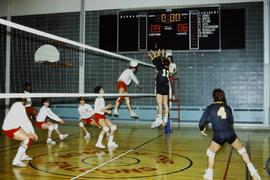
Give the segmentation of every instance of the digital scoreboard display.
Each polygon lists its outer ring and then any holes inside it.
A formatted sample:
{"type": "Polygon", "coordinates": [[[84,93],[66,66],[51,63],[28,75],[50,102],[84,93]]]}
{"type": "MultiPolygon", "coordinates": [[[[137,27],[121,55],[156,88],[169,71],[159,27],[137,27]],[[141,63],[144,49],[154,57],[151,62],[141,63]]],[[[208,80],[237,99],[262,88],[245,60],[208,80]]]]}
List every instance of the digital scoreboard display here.
{"type": "Polygon", "coordinates": [[[160,49],[158,48],[177,50],[220,50],[220,23],[219,25],[220,14],[219,5],[214,7],[208,7],[192,9],[182,9],[162,10],[158,11],[148,12],[148,35],[147,42],[148,46],[147,49],[160,49]]]}
{"type": "Polygon", "coordinates": [[[161,48],[165,49],[169,49],[178,50],[176,49],[184,50],[188,50],[189,48],[189,14],[188,10],[176,11],[178,10],[174,10],[170,12],[162,11],[164,12],[158,12],[148,13],[148,49],[157,49],[161,48]]]}
{"type": "MultiPolygon", "coordinates": [[[[166,9],[143,11],[122,11],[118,12],[117,29],[117,52],[140,51],[155,49],[189,50],[221,50],[220,35],[220,6],[213,6],[211,7],[185,8],[181,9],[166,9]]],[[[108,31],[111,27],[103,27],[108,31]]]]}

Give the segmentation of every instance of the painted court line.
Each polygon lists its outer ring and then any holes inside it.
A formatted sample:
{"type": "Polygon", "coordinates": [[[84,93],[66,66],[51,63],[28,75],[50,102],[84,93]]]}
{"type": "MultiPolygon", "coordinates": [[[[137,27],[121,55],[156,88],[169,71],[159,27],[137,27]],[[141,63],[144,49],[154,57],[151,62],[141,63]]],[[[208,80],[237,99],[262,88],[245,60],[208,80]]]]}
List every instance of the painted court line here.
{"type": "Polygon", "coordinates": [[[162,134],[158,136],[140,145],[136,146],[136,147],[129,150],[110,160],[103,163],[83,173],[75,177],[71,178],[71,180],[74,180],[84,175],[94,171],[95,170],[111,162],[112,162],[117,159],[137,149],[145,145],[146,144],[147,144],[164,135],[165,134],[162,134]]]}
{"type": "Polygon", "coordinates": [[[227,164],[223,178],[223,180],[226,180],[227,179],[227,175],[228,173],[229,167],[231,160],[233,149],[233,147],[231,147],[230,153],[228,159],[227,164]]]}

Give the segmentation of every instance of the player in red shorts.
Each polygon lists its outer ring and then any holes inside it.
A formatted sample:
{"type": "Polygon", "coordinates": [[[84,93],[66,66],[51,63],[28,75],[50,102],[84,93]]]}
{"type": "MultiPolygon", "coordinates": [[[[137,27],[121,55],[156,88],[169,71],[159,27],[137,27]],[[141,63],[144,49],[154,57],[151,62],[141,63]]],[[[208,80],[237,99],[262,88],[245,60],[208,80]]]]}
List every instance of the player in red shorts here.
{"type": "Polygon", "coordinates": [[[53,130],[57,131],[56,132],[59,136],[60,140],[62,140],[69,136],[67,135],[69,134],[63,134],[60,132],[58,124],[48,121],[47,118],[48,117],[52,120],[59,122],[64,125],[64,121],[57,116],[49,107],[49,102],[48,98],[42,98],[41,102],[43,106],[40,109],[37,118],[37,120],[36,124],[39,129],[48,129],[48,133],[47,144],[55,144],[55,140],[54,142],[51,138],[53,130]]]}
{"type": "Polygon", "coordinates": [[[11,139],[13,139],[21,142],[21,144],[14,159],[13,159],[12,164],[13,166],[24,167],[28,165],[22,161],[28,160],[32,160],[32,158],[30,157],[25,153],[27,149],[31,146],[33,140],[37,141],[38,137],[35,132],[31,123],[26,113],[25,107],[24,105],[26,104],[26,100],[27,99],[23,98],[19,101],[14,103],[11,107],[5,118],[3,123],[2,130],[3,134],[4,134],[11,139]]]}
{"type": "Polygon", "coordinates": [[[113,105],[109,104],[106,106],[105,105],[105,101],[102,95],[104,92],[103,88],[101,86],[97,86],[94,90],[95,93],[99,93],[99,95],[95,100],[94,109],[95,115],[94,113],[94,118],[96,122],[102,129],[98,138],[98,140],[95,146],[101,148],[105,148],[105,147],[102,143],[103,138],[104,134],[109,132],[109,137],[107,146],[110,147],[118,147],[118,146],[113,140],[113,136],[114,132],[117,128],[117,126],[112,123],[107,117],[106,119],[105,113],[110,114],[111,114],[111,110],[112,106],[113,105]]]}
{"type": "MultiPolygon", "coordinates": [[[[27,114],[30,120],[31,118],[31,121],[34,117],[35,119],[38,113],[38,110],[34,107],[32,106],[32,102],[30,97],[26,99],[28,100],[27,101],[25,106],[27,114]]],[[[32,92],[32,88],[30,83],[25,83],[24,86],[24,93],[26,94],[30,94],[32,92]]]]}
{"type": "MultiPolygon", "coordinates": [[[[134,73],[137,71],[138,67],[138,62],[134,61],[131,61],[130,63],[130,67],[123,71],[119,78],[118,77],[117,89],[120,94],[127,93],[127,88],[130,84],[132,79],[134,81],[139,88],[141,88],[141,85],[140,87],[139,82],[136,77],[134,73]]],[[[115,104],[115,108],[113,114],[113,115],[117,116],[119,115],[118,110],[119,107],[125,98],[125,100],[126,104],[132,118],[138,118],[138,115],[133,111],[132,110],[131,106],[130,97],[127,96],[125,97],[122,96],[118,98],[115,104]]]]}
{"type": "Polygon", "coordinates": [[[90,104],[85,103],[85,98],[83,97],[79,97],[79,104],[78,110],[80,117],[80,122],[79,124],[80,128],[84,131],[86,135],[84,137],[85,139],[89,139],[90,138],[90,134],[87,130],[85,126],[86,125],[90,124],[94,126],[98,126],[97,125],[93,118],[94,112],[93,108],[89,105],[90,104]]]}

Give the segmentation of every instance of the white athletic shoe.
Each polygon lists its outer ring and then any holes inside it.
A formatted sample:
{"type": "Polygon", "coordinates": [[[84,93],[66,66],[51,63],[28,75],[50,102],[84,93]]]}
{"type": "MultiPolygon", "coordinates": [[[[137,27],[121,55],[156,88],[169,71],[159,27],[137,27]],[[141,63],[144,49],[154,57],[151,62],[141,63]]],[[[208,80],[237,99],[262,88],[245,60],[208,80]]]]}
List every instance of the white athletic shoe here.
{"type": "Polygon", "coordinates": [[[28,161],[32,160],[32,158],[26,154],[23,154],[20,160],[23,161],[28,161]]]}
{"type": "Polygon", "coordinates": [[[251,172],[250,173],[254,180],[261,180],[261,178],[256,169],[255,171],[251,172]]]}
{"type": "Polygon", "coordinates": [[[168,122],[167,120],[164,120],[162,124],[162,126],[166,126],[168,122]]]}
{"type": "Polygon", "coordinates": [[[22,167],[26,167],[27,165],[27,164],[21,161],[15,161],[13,160],[12,164],[13,166],[22,167]]]}
{"type": "Polygon", "coordinates": [[[95,146],[99,148],[100,148],[104,149],[105,147],[102,143],[98,143],[98,141],[95,146]]]}
{"type": "Polygon", "coordinates": [[[86,139],[90,139],[90,137],[91,137],[89,133],[85,135],[84,138],[86,139]]]}
{"type": "Polygon", "coordinates": [[[111,147],[115,147],[115,148],[119,146],[114,142],[110,142],[112,143],[108,143],[108,148],[111,147]]]}
{"type": "Polygon", "coordinates": [[[207,170],[206,168],[205,173],[203,176],[204,180],[213,180],[213,169],[211,172],[208,168],[207,170]]]}
{"type": "Polygon", "coordinates": [[[119,116],[118,110],[116,109],[114,109],[113,114],[113,116],[119,116]]]}
{"type": "Polygon", "coordinates": [[[133,111],[131,111],[130,114],[131,118],[139,118],[139,116],[133,111]]]}
{"type": "Polygon", "coordinates": [[[50,144],[53,145],[57,143],[51,139],[47,139],[47,144],[50,144]]]}
{"type": "Polygon", "coordinates": [[[69,136],[69,134],[63,134],[59,135],[60,140],[63,140],[69,136]]]}
{"type": "Polygon", "coordinates": [[[151,128],[155,128],[161,126],[159,125],[163,124],[163,121],[158,118],[156,118],[156,119],[153,123],[152,121],[151,128]]]}

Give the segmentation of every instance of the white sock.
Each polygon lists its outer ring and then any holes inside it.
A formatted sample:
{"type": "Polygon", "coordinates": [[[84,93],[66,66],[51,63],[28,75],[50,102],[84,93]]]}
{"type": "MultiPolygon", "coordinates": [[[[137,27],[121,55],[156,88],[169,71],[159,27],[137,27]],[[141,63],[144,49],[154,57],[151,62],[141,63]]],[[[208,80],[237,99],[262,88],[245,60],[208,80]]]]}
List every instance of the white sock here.
{"type": "Polygon", "coordinates": [[[13,161],[20,161],[21,158],[24,153],[26,152],[27,148],[21,145],[18,150],[16,155],[13,161]]]}
{"type": "Polygon", "coordinates": [[[108,140],[108,144],[112,143],[113,141],[113,135],[110,135],[108,140]]]}
{"type": "Polygon", "coordinates": [[[164,117],[164,121],[167,122],[168,120],[168,114],[165,114],[164,117]]]}
{"type": "Polygon", "coordinates": [[[207,169],[209,173],[213,174],[213,169],[207,168],[209,169],[207,169]]]}
{"type": "Polygon", "coordinates": [[[97,143],[102,143],[103,137],[103,135],[99,135],[97,143]]]}
{"type": "Polygon", "coordinates": [[[256,171],[256,170],[252,163],[247,163],[247,166],[250,172],[252,172],[256,171]]]}
{"type": "Polygon", "coordinates": [[[162,120],[162,114],[158,114],[157,116],[159,120],[162,120]]]}
{"type": "Polygon", "coordinates": [[[48,140],[52,140],[51,137],[48,137],[47,141],[48,140]]]}

